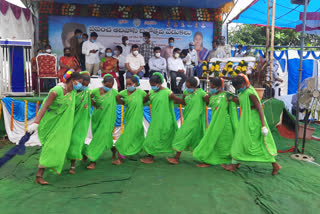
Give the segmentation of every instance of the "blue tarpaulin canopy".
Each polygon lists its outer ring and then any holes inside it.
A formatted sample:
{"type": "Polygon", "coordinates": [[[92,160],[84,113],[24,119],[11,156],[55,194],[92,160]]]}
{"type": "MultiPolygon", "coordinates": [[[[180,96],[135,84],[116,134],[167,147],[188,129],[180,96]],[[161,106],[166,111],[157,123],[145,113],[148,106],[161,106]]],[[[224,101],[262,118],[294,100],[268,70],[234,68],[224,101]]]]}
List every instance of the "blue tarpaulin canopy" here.
{"type": "MultiPolygon", "coordinates": [[[[304,5],[291,4],[291,0],[276,0],[275,24],[276,27],[283,28],[291,28],[295,29],[297,25],[303,24],[299,18],[304,9],[304,5]]],[[[230,22],[234,23],[251,24],[263,25],[267,25],[267,6],[268,0],[255,0],[245,9],[237,16],[230,22]]],[[[320,0],[311,0],[307,8],[307,12],[320,12],[320,0]]],[[[270,25],[271,23],[271,15],[270,16],[270,25]]],[[[270,15],[272,12],[270,8],[270,10],[270,15]]],[[[272,0],[271,1],[272,6],[272,0]]]]}
{"type": "Polygon", "coordinates": [[[199,1],[193,0],[119,0],[80,0],[82,1],[76,0],[55,0],[55,2],[64,3],[86,4],[112,4],[131,5],[135,5],[139,4],[141,5],[162,6],[169,6],[173,7],[177,6],[182,7],[203,8],[218,8],[229,2],[233,1],[231,0],[203,0],[199,1]]]}

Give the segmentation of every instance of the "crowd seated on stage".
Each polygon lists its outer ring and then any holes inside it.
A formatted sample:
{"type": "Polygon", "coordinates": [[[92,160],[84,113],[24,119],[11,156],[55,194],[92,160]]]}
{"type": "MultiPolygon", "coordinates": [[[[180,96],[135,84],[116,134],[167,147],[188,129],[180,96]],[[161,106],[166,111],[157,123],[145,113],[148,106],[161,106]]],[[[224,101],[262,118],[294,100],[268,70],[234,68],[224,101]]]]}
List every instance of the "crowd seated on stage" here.
{"type": "MultiPolygon", "coordinates": [[[[148,78],[155,72],[160,72],[168,82],[174,92],[180,93],[183,85],[187,77],[197,76],[201,76],[202,72],[197,72],[202,69],[201,65],[204,60],[210,61],[213,58],[242,57],[247,56],[249,52],[243,50],[242,45],[238,45],[237,50],[231,53],[231,46],[225,43],[225,37],[221,36],[219,40],[212,41],[212,50],[210,51],[203,47],[203,36],[199,31],[195,34],[193,40],[189,44],[189,48],[181,50],[175,46],[175,38],[171,37],[168,40],[168,45],[162,48],[155,45],[151,40],[151,36],[149,32],[142,33],[144,43],[140,45],[134,44],[130,46],[128,37],[124,35],[121,39],[121,44],[112,49],[103,45],[97,41],[99,35],[95,32],[91,32],[90,37],[79,29],[75,29],[74,35],[70,40],[70,47],[64,48],[64,55],[59,60],[59,68],[57,74],[58,78],[61,78],[67,70],[72,69],[76,71],[87,70],[90,74],[102,77],[106,74],[111,74],[117,82],[119,91],[125,89],[125,76],[131,76],[135,74],[142,78],[148,78]]],[[[44,53],[53,54],[50,45],[46,45],[44,50],[38,50],[38,54],[44,53]]],[[[32,65],[34,77],[36,82],[36,66],[34,57],[32,65]]],[[[36,88],[36,83],[32,85],[36,88]]]]}

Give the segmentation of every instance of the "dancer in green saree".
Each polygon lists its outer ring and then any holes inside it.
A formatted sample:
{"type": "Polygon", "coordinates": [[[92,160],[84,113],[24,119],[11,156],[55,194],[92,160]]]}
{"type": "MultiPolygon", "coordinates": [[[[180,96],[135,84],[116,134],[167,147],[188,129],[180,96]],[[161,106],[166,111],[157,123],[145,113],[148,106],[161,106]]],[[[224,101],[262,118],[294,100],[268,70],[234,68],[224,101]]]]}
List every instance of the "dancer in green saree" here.
{"type": "Polygon", "coordinates": [[[200,81],[194,77],[191,77],[186,80],[186,89],[183,96],[182,103],[177,103],[185,105],[185,108],[183,112],[183,123],[179,129],[176,133],[174,138],[172,142],[172,146],[175,151],[177,151],[175,157],[171,158],[167,158],[168,162],[172,164],[178,164],[180,157],[182,151],[188,148],[192,151],[196,148],[203,136],[205,131],[205,109],[206,105],[203,99],[206,93],[203,89],[197,88],[200,83],[200,81]]]}
{"type": "Polygon", "coordinates": [[[246,76],[244,75],[238,75],[232,82],[233,85],[239,93],[239,99],[233,99],[240,103],[241,111],[241,117],[239,125],[235,135],[231,150],[231,155],[235,162],[230,165],[222,165],[227,170],[232,171],[236,171],[236,161],[261,162],[272,163],[273,168],[272,175],[276,175],[281,168],[281,166],[276,162],[275,157],[277,153],[277,149],[273,138],[263,113],[260,100],[256,91],[250,84],[246,76]]]}
{"type": "Polygon", "coordinates": [[[46,185],[49,183],[43,179],[43,174],[46,168],[59,174],[61,173],[69,146],[72,133],[75,107],[75,91],[80,89],[82,87],[81,82],[82,82],[81,75],[78,73],[67,72],[65,75],[66,83],[63,85],[56,86],[49,91],[49,95],[44,101],[40,111],[33,124],[28,127],[28,132],[33,133],[38,129],[38,135],[42,146],[42,150],[40,156],[38,173],[37,171],[35,182],[42,185],[46,185]]]}
{"type": "Polygon", "coordinates": [[[146,92],[140,89],[135,88],[140,85],[138,76],[134,75],[135,76],[128,77],[126,80],[127,89],[120,92],[120,93],[117,97],[118,103],[125,105],[125,115],[124,117],[125,123],[123,132],[119,138],[116,143],[116,148],[119,153],[117,160],[112,162],[113,164],[117,165],[121,164],[124,156],[128,156],[138,154],[142,149],[143,143],[145,139],[144,135],[143,118],[143,103],[146,98],[146,92]]]}
{"type": "MultiPolygon", "coordinates": [[[[207,167],[211,165],[220,164],[231,164],[232,160],[231,155],[231,148],[234,136],[235,131],[232,125],[231,114],[228,113],[231,111],[235,111],[237,114],[236,109],[232,109],[229,103],[233,104],[228,101],[228,92],[223,91],[224,86],[223,79],[217,78],[210,79],[210,88],[209,97],[208,95],[204,98],[208,105],[212,109],[211,118],[211,122],[209,127],[199,144],[195,149],[193,153],[194,158],[198,160],[204,162],[196,166],[201,167],[207,167]]],[[[235,120],[238,120],[237,115],[232,114],[236,116],[235,120]]]]}
{"type": "Polygon", "coordinates": [[[163,76],[159,72],[155,72],[151,77],[149,81],[152,89],[147,97],[151,104],[151,120],[147,135],[143,145],[144,150],[148,153],[148,157],[144,159],[140,159],[142,163],[149,164],[154,162],[154,155],[162,153],[172,153],[173,151],[171,144],[177,129],[177,125],[174,110],[174,105],[173,101],[177,101],[182,100],[177,97],[167,88],[162,87],[163,80],[163,76]]]}
{"type": "Polygon", "coordinates": [[[76,160],[82,160],[82,153],[85,140],[89,127],[91,116],[90,118],[91,104],[91,99],[90,95],[91,91],[89,90],[88,86],[90,82],[90,73],[86,71],[83,72],[79,72],[82,76],[82,88],[76,93],[75,98],[75,112],[73,130],[71,139],[70,146],[67,153],[67,159],[71,160],[71,166],[69,172],[71,174],[75,174],[75,164],[76,160]]]}
{"type": "Polygon", "coordinates": [[[93,88],[91,97],[92,99],[92,103],[95,108],[92,114],[92,133],[93,137],[90,144],[84,148],[84,154],[91,162],[89,166],[86,167],[92,171],[95,167],[97,159],[101,156],[103,152],[109,149],[113,149],[113,131],[115,123],[116,117],[116,110],[117,104],[116,97],[118,94],[117,90],[113,89],[114,79],[110,74],[106,74],[103,79],[103,87],[94,89],[93,88]]]}

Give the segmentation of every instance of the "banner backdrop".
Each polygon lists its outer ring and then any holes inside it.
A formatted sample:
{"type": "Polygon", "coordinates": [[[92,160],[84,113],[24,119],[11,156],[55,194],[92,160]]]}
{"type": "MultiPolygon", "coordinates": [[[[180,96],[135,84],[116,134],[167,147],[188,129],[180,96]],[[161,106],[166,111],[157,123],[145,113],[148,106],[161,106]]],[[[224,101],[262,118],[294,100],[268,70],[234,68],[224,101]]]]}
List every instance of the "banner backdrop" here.
{"type": "Polygon", "coordinates": [[[152,42],[161,47],[168,45],[168,37],[175,37],[175,47],[182,49],[188,48],[189,42],[194,41],[196,50],[200,50],[204,48],[211,50],[214,31],[214,26],[213,22],[183,21],[165,21],[136,19],[114,19],[90,17],[62,16],[49,16],[49,41],[52,48],[53,52],[60,56],[63,54],[63,48],[70,45],[69,40],[73,35],[75,29],[80,29],[90,35],[90,33],[94,31],[98,33],[98,41],[106,47],[112,48],[117,45],[121,44],[121,36],[128,36],[130,45],[135,44],[142,44],[143,40],[142,33],[146,31],[150,33],[152,42]]]}

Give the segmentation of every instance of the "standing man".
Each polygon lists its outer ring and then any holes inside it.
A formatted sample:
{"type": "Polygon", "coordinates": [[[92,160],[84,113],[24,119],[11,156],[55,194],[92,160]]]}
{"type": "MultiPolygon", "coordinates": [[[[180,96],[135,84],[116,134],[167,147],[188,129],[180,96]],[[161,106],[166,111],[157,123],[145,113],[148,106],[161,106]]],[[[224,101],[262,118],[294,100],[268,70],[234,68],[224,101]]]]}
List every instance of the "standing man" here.
{"type": "Polygon", "coordinates": [[[186,75],[184,74],[186,70],[185,69],[182,59],[179,57],[180,55],[181,50],[179,48],[175,48],[173,51],[173,56],[168,58],[168,68],[170,73],[171,79],[171,87],[173,92],[176,93],[182,93],[181,89],[183,84],[186,80],[186,75]],[[181,79],[178,86],[176,84],[176,79],[177,77],[181,77],[181,79]]]}
{"type": "Polygon", "coordinates": [[[88,34],[84,33],[82,36],[82,42],[80,44],[81,55],[80,56],[80,63],[81,69],[82,71],[86,70],[85,63],[85,56],[86,55],[82,54],[82,50],[83,44],[84,42],[88,41],[88,34]]]}
{"type": "Polygon", "coordinates": [[[120,45],[122,48],[122,54],[125,56],[123,57],[127,57],[130,53],[131,49],[132,48],[128,45],[129,41],[127,36],[123,36],[122,39],[122,44],[120,45]]]}
{"type": "Polygon", "coordinates": [[[161,53],[161,48],[159,47],[155,47],[153,53],[154,51],[154,56],[150,58],[148,62],[150,69],[150,77],[154,74],[152,73],[158,72],[162,74],[165,78],[166,80],[166,69],[167,65],[166,60],[162,57],[161,56],[160,51],[161,53]]]}
{"type": "Polygon", "coordinates": [[[195,46],[194,42],[190,42],[189,45],[189,54],[191,58],[191,63],[193,66],[197,66],[198,64],[198,56],[197,52],[194,48],[195,46]]]}
{"type": "Polygon", "coordinates": [[[75,57],[78,61],[79,63],[80,61],[81,49],[80,44],[82,41],[82,31],[80,29],[76,29],[74,33],[74,35],[70,40],[71,55],[75,57]]]}
{"type": "Polygon", "coordinates": [[[140,54],[139,53],[139,49],[138,45],[134,44],[132,47],[131,53],[126,57],[126,61],[125,65],[127,70],[126,77],[130,77],[134,75],[138,75],[141,79],[142,78],[144,74],[143,71],[145,65],[145,61],[143,56],[140,54]]]}
{"type": "Polygon", "coordinates": [[[222,36],[220,38],[220,45],[221,47],[224,51],[226,55],[226,57],[231,57],[231,47],[230,45],[225,43],[225,38],[226,37],[222,36]]]}
{"type": "Polygon", "coordinates": [[[100,43],[96,41],[98,37],[98,35],[96,32],[92,32],[90,35],[90,40],[84,42],[82,49],[82,53],[85,54],[86,69],[92,76],[92,74],[97,75],[100,68],[100,64],[99,53],[104,53],[105,49],[100,43]]]}
{"type": "Polygon", "coordinates": [[[125,65],[126,58],[123,54],[122,55],[123,51],[121,46],[116,46],[114,52],[114,56],[112,56],[118,60],[119,73],[118,71],[119,77],[120,87],[120,91],[125,89],[124,80],[124,76],[126,68],[125,65]]]}
{"type": "Polygon", "coordinates": [[[142,56],[143,56],[146,63],[145,68],[145,72],[144,76],[147,77],[149,77],[149,66],[148,64],[149,60],[153,55],[153,50],[155,46],[153,42],[150,41],[150,37],[151,37],[149,32],[144,32],[143,34],[143,38],[144,42],[140,47],[140,51],[142,56]]]}
{"type": "Polygon", "coordinates": [[[168,58],[173,56],[174,44],[174,38],[172,37],[171,36],[168,40],[168,46],[164,47],[161,51],[161,56],[167,60],[168,58]]]}

